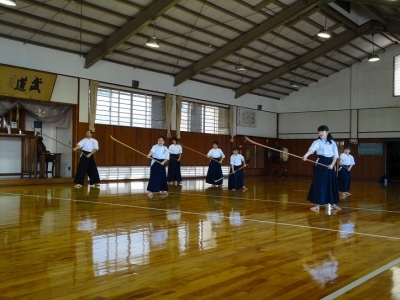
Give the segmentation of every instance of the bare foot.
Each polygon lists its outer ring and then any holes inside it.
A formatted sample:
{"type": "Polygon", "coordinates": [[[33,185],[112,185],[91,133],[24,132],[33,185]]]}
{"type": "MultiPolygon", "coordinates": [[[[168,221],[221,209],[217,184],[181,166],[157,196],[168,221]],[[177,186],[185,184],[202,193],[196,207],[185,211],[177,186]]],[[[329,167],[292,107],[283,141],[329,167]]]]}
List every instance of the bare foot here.
{"type": "Polygon", "coordinates": [[[312,211],[318,212],[319,210],[319,205],[317,205],[312,207],[309,209],[312,211]]]}
{"type": "Polygon", "coordinates": [[[168,196],[168,192],[166,191],[162,191],[161,193],[166,196],[167,194],[168,196]]]}
{"type": "Polygon", "coordinates": [[[81,184],[77,184],[73,187],[78,188],[82,188],[82,185],[81,184]]]}
{"type": "Polygon", "coordinates": [[[150,198],[154,197],[153,196],[153,192],[152,194],[151,192],[146,195],[150,198]]]}
{"type": "Polygon", "coordinates": [[[348,192],[347,192],[344,193],[348,196],[352,194],[348,192]]]}
{"type": "Polygon", "coordinates": [[[332,209],[340,211],[341,209],[341,208],[334,204],[332,205],[331,206],[332,209]]]}
{"type": "Polygon", "coordinates": [[[244,186],[241,188],[244,190],[248,190],[248,188],[244,186]]]}

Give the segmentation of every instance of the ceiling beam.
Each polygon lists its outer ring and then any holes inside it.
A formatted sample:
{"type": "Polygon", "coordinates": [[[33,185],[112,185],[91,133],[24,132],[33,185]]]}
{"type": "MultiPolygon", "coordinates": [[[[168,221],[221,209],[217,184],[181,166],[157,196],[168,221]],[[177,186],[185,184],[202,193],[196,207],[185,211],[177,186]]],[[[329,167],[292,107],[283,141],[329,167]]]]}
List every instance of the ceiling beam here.
{"type": "Polygon", "coordinates": [[[254,6],[254,10],[258,12],[259,11],[266,6],[273,2],[273,0],[263,0],[261,1],[257,4],[254,6]]]}
{"type": "Polygon", "coordinates": [[[395,7],[399,7],[399,2],[398,0],[392,1],[373,0],[372,0],[343,0],[343,1],[359,3],[360,5],[360,3],[372,5],[383,6],[395,7]]]}
{"type": "Polygon", "coordinates": [[[396,34],[400,34],[400,24],[391,23],[386,26],[386,30],[383,30],[389,33],[396,34]]]}
{"type": "Polygon", "coordinates": [[[161,15],[169,9],[178,3],[180,0],[163,1],[159,1],[155,0],[148,8],[140,13],[131,20],[125,23],[123,26],[104,41],[89,52],[86,56],[85,64],[85,68],[89,68],[108,54],[121,44],[123,43],[143,28],[147,26],[153,19],[161,15]]]}
{"type": "Polygon", "coordinates": [[[238,98],[245,94],[250,92],[255,89],[277,78],[290,71],[290,65],[296,63],[300,66],[305,64],[335,49],[343,46],[358,37],[368,32],[370,32],[374,25],[381,25],[381,23],[374,21],[369,21],[360,26],[354,30],[347,30],[342,33],[337,35],[334,39],[328,41],[319,47],[307,53],[293,61],[282,66],[250,82],[243,85],[236,90],[235,94],[235,98],[238,98]]]}
{"type": "Polygon", "coordinates": [[[174,85],[176,86],[189,79],[213,64],[255,40],[265,35],[272,30],[284,24],[293,18],[311,9],[322,0],[301,0],[296,2],[291,7],[272,18],[265,21],[251,30],[228,43],[226,45],[215,51],[208,56],[182,71],[176,75],[174,85]]]}

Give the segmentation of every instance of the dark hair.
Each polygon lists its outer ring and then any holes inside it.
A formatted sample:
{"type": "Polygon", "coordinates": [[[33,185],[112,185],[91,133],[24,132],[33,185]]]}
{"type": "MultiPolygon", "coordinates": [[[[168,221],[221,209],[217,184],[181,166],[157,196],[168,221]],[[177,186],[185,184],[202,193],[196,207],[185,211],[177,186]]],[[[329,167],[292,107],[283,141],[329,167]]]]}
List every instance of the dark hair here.
{"type": "Polygon", "coordinates": [[[328,133],[327,137],[327,141],[331,144],[333,139],[333,137],[329,131],[329,130],[328,126],[324,125],[320,125],[322,126],[319,126],[317,131],[327,131],[328,133]]]}
{"type": "Polygon", "coordinates": [[[176,141],[177,145],[178,143],[178,138],[177,137],[173,137],[172,140],[172,141],[176,141]]]}
{"type": "Polygon", "coordinates": [[[235,150],[239,151],[239,149],[236,145],[235,147],[233,147],[232,151],[236,151],[235,150]]]}
{"type": "Polygon", "coordinates": [[[349,149],[347,150],[351,150],[350,146],[348,145],[344,147],[344,150],[349,149]]]}
{"type": "Polygon", "coordinates": [[[162,138],[164,140],[165,142],[165,140],[164,136],[159,136],[158,139],[162,138]]]}
{"type": "Polygon", "coordinates": [[[37,142],[42,143],[43,141],[43,137],[39,136],[37,139],[37,142]]]}
{"type": "Polygon", "coordinates": [[[88,131],[92,134],[93,134],[93,131],[89,129],[88,131]]]}
{"type": "Polygon", "coordinates": [[[219,145],[218,141],[214,141],[213,144],[216,144],[218,146],[219,145]]]}

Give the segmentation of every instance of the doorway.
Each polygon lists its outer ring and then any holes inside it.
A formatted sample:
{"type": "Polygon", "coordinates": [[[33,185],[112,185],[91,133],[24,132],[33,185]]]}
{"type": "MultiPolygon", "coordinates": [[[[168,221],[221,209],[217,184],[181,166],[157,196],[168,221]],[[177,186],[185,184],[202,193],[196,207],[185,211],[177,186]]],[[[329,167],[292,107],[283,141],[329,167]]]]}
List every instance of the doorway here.
{"type": "Polygon", "coordinates": [[[386,164],[387,175],[390,177],[388,178],[400,180],[400,139],[395,139],[397,140],[387,140],[386,143],[386,155],[387,159],[386,164]]]}

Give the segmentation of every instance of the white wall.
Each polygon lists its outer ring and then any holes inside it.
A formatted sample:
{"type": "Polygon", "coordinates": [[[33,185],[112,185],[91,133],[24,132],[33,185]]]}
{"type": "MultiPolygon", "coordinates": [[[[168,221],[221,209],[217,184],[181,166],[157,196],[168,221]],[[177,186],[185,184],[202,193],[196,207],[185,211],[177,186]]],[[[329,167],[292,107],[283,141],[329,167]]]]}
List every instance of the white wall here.
{"type": "Polygon", "coordinates": [[[132,80],[139,80],[139,88],[147,90],[156,91],[164,93],[177,94],[192,98],[216,102],[241,106],[256,109],[258,105],[263,105],[264,110],[275,112],[277,109],[278,101],[271,99],[254,95],[248,94],[238,99],[234,99],[234,91],[230,89],[226,89],[189,80],[176,87],[172,85],[175,79],[171,76],[111,63],[104,61],[100,61],[90,68],[85,70],[84,66],[85,58],[77,55],[36,46],[2,38],[0,38],[1,50],[0,63],[27,68],[46,71],[78,78],[92,79],[107,83],[111,83],[129,87],[132,87],[132,80]]]}
{"type": "Polygon", "coordinates": [[[79,103],[79,122],[87,122],[87,104],[88,78],[107,83],[130,87],[133,79],[139,81],[139,88],[209,101],[255,109],[262,104],[263,111],[257,111],[257,129],[240,126],[235,127],[238,134],[276,138],[277,130],[279,138],[305,138],[314,134],[318,125],[327,124],[335,136],[345,138],[374,137],[381,132],[385,132],[381,136],[400,137],[400,127],[395,113],[387,115],[387,108],[399,108],[399,97],[393,97],[393,56],[400,54],[400,44],[387,48],[385,53],[380,53],[380,62],[371,63],[365,60],[339,72],[312,84],[307,88],[303,88],[280,101],[249,94],[234,100],[234,91],[192,81],[187,81],[177,87],[172,86],[174,77],[101,61],[89,69],[83,68],[84,57],[0,38],[2,54],[0,58],[0,63],[51,72],[63,75],[60,79],[60,85],[55,87],[54,101],[69,103],[79,103]],[[371,119],[376,122],[373,128],[366,126],[371,119]],[[368,112],[363,110],[372,108],[385,109],[368,112]],[[278,118],[275,113],[282,113],[278,118]],[[80,81],[78,89],[77,77],[80,81]],[[277,128],[277,118],[280,126],[277,128]]]}
{"type": "Polygon", "coordinates": [[[246,135],[251,136],[266,137],[275,138],[277,131],[277,113],[268,112],[260,110],[256,110],[256,128],[236,125],[236,135],[246,135]]]}
{"type": "MultiPolygon", "coordinates": [[[[250,94],[242,96],[238,99],[234,99],[234,90],[226,89],[189,80],[176,87],[172,85],[175,78],[171,76],[101,61],[97,63],[89,69],[83,68],[85,59],[81,56],[39,47],[6,39],[0,38],[2,52],[0,63],[61,74],[65,76],[58,76],[53,94],[52,101],[75,104],[79,103],[79,122],[88,122],[88,99],[89,79],[97,80],[101,82],[123,86],[130,88],[133,80],[139,81],[139,88],[152,91],[177,95],[182,95],[186,97],[255,109],[262,104],[263,110],[257,112],[259,126],[253,129],[238,126],[236,134],[243,134],[266,137],[276,137],[277,128],[276,113],[279,101],[250,94]]],[[[175,115],[172,115],[172,130],[176,129],[175,115]]],[[[173,110],[175,112],[175,100],[173,110]]]]}
{"type": "Polygon", "coordinates": [[[400,44],[386,49],[386,53],[379,53],[380,61],[372,63],[365,60],[339,72],[312,84],[307,88],[303,88],[280,101],[278,109],[279,114],[278,137],[287,139],[310,138],[312,132],[315,136],[318,126],[323,124],[328,126],[335,137],[345,138],[400,137],[400,123],[399,119],[400,97],[393,97],[393,57],[400,54],[400,44]]]}

